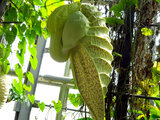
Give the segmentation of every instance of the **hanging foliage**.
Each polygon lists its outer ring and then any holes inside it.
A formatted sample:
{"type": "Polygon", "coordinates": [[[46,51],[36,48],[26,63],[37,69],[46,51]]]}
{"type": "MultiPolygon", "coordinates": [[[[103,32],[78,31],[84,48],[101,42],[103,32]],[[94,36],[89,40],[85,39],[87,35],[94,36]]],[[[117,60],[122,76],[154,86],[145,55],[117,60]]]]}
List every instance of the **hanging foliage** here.
{"type": "MultiPolygon", "coordinates": [[[[34,95],[27,94],[27,92],[30,92],[32,88],[30,84],[34,84],[34,80],[33,76],[31,72],[27,71],[27,73],[25,74],[28,79],[30,83],[28,84],[23,83],[23,79],[24,75],[23,67],[25,59],[25,54],[27,50],[29,51],[31,55],[30,58],[30,62],[33,69],[33,70],[37,70],[36,69],[38,62],[37,58],[36,41],[37,36],[41,37],[42,34],[46,40],[47,39],[48,33],[46,27],[46,21],[51,12],[56,8],[62,5],[64,5],[64,1],[62,0],[53,0],[55,1],[49,0],[25,0],[27,1],[19,0],[9,0],[4,13],[0,20],[0,77],[1,83],[0,81],[2,87],[1,88],[3,95],[0,95],[3,98],[6,93],[6,87],[4,86],[8,79],[4,79],[3,75],[8,73],[10,69],[10,64],[8,60],[8,57],[12,51],[11,46],[13,46],[14,42],[18,40],[18,49],[16,52],[16,57],[17,57],[19,61],[15,66],[15,72],[18,77],[18,79],[14,79],[12,84],[11,85],[12,87],[9,92],[9,96],[7,102],[14,101],[27,102],[28,106],[29,104],[30,106],[29,101],[33,104],[35,100],[34,95]],[[18,37],[19,39],[15,38],[18,37]]],[[[1,99],[4,103],[4,99],[1,99]]]]}

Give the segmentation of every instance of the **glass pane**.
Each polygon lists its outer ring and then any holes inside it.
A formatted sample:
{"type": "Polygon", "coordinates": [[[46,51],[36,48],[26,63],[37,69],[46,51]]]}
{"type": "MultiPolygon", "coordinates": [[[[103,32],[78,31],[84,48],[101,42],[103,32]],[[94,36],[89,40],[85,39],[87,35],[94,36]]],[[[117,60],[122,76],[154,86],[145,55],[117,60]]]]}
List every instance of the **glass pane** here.
{"type": "Polygon", "coordinates": [[[55,120],[56,116],[56,112],[55,109],[47,107],[46,107],[44,111],[42,113],[39,108],[32,108],[30,118],[30,120],[55,120]]]}
{"type": "Polygon", "coordinates": [[[52,99],[53,100],[57,101],[59,96],[60,87],[53,86],[40,84],[37,84],[36,92],[35,95],[35,99],[38,100],[39,100],[45,103],[46,104],[51,104],[52,99]]]}
{"type": "MultiPolygon", "coordinates": [[[[45,104],[49,106],[49,105],[53,105],[51,101],[54,100],[57,102],[58,100],[59,95],[60,87],[52,86],[48,85],[38,84],[37,85],[35,96],[35,99],[41,101],[39,102],[44,102],[45,104]]],[[[51,108],[46,106],[44,111],[42,113],[39,108],[32,108],[30,118],[32,120],[55,120],[56,114],[56,112],[54,108],[51,108]]]]}
{"type": "MultiPolygon", "coordinates": [[[[68,99],[67,104],[67,106],[68,110],[62,114],[67,117],[65,117],[65,120],[70,120],[73,119],[71,120],[75,119],[84,118],[85,116],[85,107],[83,103],[81,107],[80,105],[78,108],[72,105],[72,104],[68,99]],[[82,111],[84,112],[79,112],[82,111]]],[[[69,93],[77,94],[80,92],[76,89],[71,89],[70,88],[69,93]]],[[[87,112],[89,111],[87,107],[86,109],[86,115],[87,117],[91,117],[89,113],[87,112]]]]}
{"type": "Polygon", "coordinates": [[[15,111],[13,111],[14,106],[14,102],[12,102],[4,104],[2,108],[0,110],[0,119],[3,120],[14,120],[15,115],[15,111]]]}

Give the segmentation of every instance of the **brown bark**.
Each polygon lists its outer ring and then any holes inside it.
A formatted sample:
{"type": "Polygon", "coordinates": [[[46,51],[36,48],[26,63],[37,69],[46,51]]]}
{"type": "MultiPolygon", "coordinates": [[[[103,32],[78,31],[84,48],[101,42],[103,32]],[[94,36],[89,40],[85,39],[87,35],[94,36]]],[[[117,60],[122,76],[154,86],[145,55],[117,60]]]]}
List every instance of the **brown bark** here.
{"type": "MultiPolygon", "coordinates": [[[[1,19],[5,10],[7,1],[5,0],[1,0],[0,3],[0,22],[1,20],[1,19]]],[[[1,42],[2,36],[0,36],[0,44],[1,42]]]]}
{"type": "Polygon", "coordinates": [[[125,15],[125,24],[123,28],[123,31],[121,35],[122,37],[120,42],[122,42],[123,46],[120,53],[122,56],[122,58],[120,62],[120,69],[117,88],[116,102],[115,115],[115,119],[118,120],[127,120],[127,116],[128,100],[129,96],[124,95],[127,93],[128,93],[129,89],[128,84],[129,86],[129,76],[130,72],[131,54],[131,49],[133,29],[134,11],[134,7],[128,7],[127,5],[127,9],[125,15]]]}
{"type": "MultiPolygon", "coordinates": [[[[153,65],[153,49],[155,41],[155,35],[147,36],[142,35],[141,29],[145,27],[153,30],[155,29],[151,26],[149,25],[155,20],[153,19],[157,16],[158,6],[159,6],[158,2],[155,1],[157,0],[146,1],[140,0],[139,3],[139,11],[137,11],[137,27],[138,25],[137,30],[135,36],[135,44],[134,48],[135,48],[134,52],[133,65],[132,74],[133,72],[132,78],[133,90],[133,94],[136,94],[137,90],[141,88],[142,92],[142,94],[147,95],[148,95],[148,91],[147,89],[149,85],[149,84],[148,80],[153,78],[152,77],[151,69],[153,65]],[[142,82],[144,83],[146,84],[142,84],[142,82]]],[[[148,100],[144,100],[139,104],[145,104],[145,107],[142,108],[138,107],[138,106],[142,106],[138,104],[140,103],[136,103],[136,99],[133,98],[132,100],[133,102],[133,106],[137,106],[135,109],[141,109],[146,115],[146,116],[148,120],[150,116],[149,113],[149,108],[146,106],[150,106],[147,104],[150,104],[148,100]]]]}
{"type": "Polygon", "coordinates": [[[6,0],[1,0],[0,3],[0,18],[1,18],[5,10],[6,6],[6,0]]]}

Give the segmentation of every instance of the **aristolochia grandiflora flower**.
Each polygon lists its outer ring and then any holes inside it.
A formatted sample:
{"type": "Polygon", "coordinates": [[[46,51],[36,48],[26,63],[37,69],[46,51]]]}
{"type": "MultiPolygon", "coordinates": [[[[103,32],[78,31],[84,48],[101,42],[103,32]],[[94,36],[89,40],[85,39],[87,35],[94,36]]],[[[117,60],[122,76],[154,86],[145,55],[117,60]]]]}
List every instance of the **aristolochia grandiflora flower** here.
{"type": "Polygon", "coordinates": [[[110,81],[109,75],[112,69],[111,64],[113,58],[111,53],[113,48],[112,47],[110,38],[108,33],[109,31],[105,24],[105,20],[102,16],[102,13],[98,11],[96,7],[89,5],[84,5],[78,2],[62,6],[56,9],[49,17],[47,26],[48,30],[51,34],[50,49],[50,54],[53,59],[60,62],[63,62],[70,58],[72,71],[74,78],[80,93],[82,97],[89,109],[92,116],[94,120],[104,120],[105,108],[104,95],[106,94],[108,85],[110,81]]]}

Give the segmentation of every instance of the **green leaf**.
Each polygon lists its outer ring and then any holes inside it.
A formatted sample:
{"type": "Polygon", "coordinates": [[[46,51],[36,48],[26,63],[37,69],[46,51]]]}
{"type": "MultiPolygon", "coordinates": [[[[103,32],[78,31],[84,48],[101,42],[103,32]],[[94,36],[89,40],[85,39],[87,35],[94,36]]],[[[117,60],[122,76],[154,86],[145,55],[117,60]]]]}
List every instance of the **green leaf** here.
{"type": "Polygon", "coordinates": [[[41,20],[41,28],[45,29],[43,28],[45,28],[47,23],[46,22],[45,20],[41,20]]]}
{"type": "Polygon", "coordinates": [[[15,8],[11,7],[9,7],[9,8],[6,12],[4,16],[5,21],[13,21],[11,22],[16,21],[17,21],[17,12],[15,8]]]}
{"type": "Polygon", "coordinates": [[[42,17],[45,18],[49,15],[47,15],[47,10],[43,7],[41,7],[40,12],[42,13],[42,17]]]}
{"type": "Polygon", "coordinates": [[[4,58],[5,56],[5,48],[3,44],[0,44],[0,59],[4,58]]]}
{"type": "Polygon", "coordinates": [[[21,96],[23,92],[23,88],[22,83],[20,80],[18,83],[16,79],[14,79],[13,82],[13,84],[15,88],[15,92],[20,96],[21,96]]]}
{"type": "Polygon", "coordinates": [[[23,77],[23,73],[21,65],[17,64],[15,66],[15,72],[19,79],[21,81],[23,77]]]}
{"type": "Polygon", "coordinates": [[[155,97],[159,94],[159,85],[157,84],[151,84],[150,82],[150,86],[151,86],[148,92],[149,95],[150,93],[150,96],[155,97]]]}
{"type": "Polygon", "coordinates": [[[135,119],[138,120],[147,120],[145,116],[146,115],[140,115],[135,119]]]}
{"type": "Polygon", "coordinates": [[[115,6],[112,6],[110,10],[113,11],[115,16],[120,17],[122,16],[122,11],[124,11],[127,5],[131,6],[135,5],[138,9],[138,0],[120,0],[120,2],[119,3],[114,5],[115,6]]]}
{"type": "Polygon", "coordinates": [[[15,79],[13,79],[13,84],[16,88],[17,86],[17,80],[15,79]]]}
{"type": "Polygon", "coordinates": [[[53,11],[57,8],[63,5],[64,5],[64,0],[47,0],[46,3],[47,15],[50,15],[52,12],[53,11]]]}
{"type": "Polygon", "coordinates": [[[42,112],[44,111],[45,107],[45,103],[43,102],[39,103],[41,102],[38,102],[38,106],[42,112]]]}
{"type": "Polygon", "coordinates": [[[61,111],[62,107],[62,104],[60,100],[59,99],[57,104],[54,100],[52,102],[57,113],[57,114],[61,111]]]}
{"type": "Polygon", "coordinates": [[[20,7],[20,9],[22,12],[23,17],[27,22],[25,23],[29,24],[29,21],[28,20],[30,19],[30,15],[31,15],[33,10],[31,8],[31,4],[28,4],[24,3],[23,6],[20,7]]]}
{"type": "Polygon", "coordinates": [[[112,25],[120,24],[123,25],[124,24],[124,20],[114,17],[106,17],[106,23],[112,25]]]}
{"type": "Polygon", "coordinates": [[[110,10],[113,11],[115,16],[120,17],[121,17],[121,10],[122,12],[125,8],[125,4],[124,4],[121,2],[117,4],[113,6],[112,6],[110,10]]]}
{"type": "Polygon", "coordinates": [[[27,29],[26,33],[25,34],[26,37],[29,43],[29,45],[33,44],[36,38],[36,32],[33,30],[27,29]]]}
{"type": "Polygon", "coordinates": [[[155,0],[158,2],[160,2],[160,0],[155,0]]]}
{"type": "Polygon", "coordinates": [[[18,43],[18,47],[19,49],[16,54],[17,58],[18,58],[21,65],[23,66],[24,62],[24,55],[26,51],[26,43],[27,45],[25,38],[23,36],[23,39],[18,43]]]}
{"type": "Polygon", "coordinates": [[[138,0],[130,0],[126,1],[127,4],[131,6],[133,5],[137,6],[138,4],[138,0]]]}
{"type": "Polygon", "coordinates": [[[71,103],[76,107],[81,106],[83,102],[82,98],[81,98],[80,94],[69,94],[68,96],[71,103]]]}
{"type": "Polygon", "coordinates": [[[41,38],[42,33],[41,28],[41,22],[40,21],[36,21],[36,22],[33,27],[33,28],[37,35],[39,35],[41,38]]]}
{"type": "Polygon", "coordinates": [[[32,73],[28,71],[26,74],[27,77],[29,81],[33,84],[34,84],[34,78],[32,73]]]}
{"type": "Polygon", "coordinates": [[[33,3],[36,5],[42,5],[41,0],[33,0],[33,3]]]}
{"type": "Polygon", "coordinates": [[[33,95],[28,94],[28,97],[31,103],[34,104],[35,100],[35,96],[32,94],[33,95]]]}
{"type": "Polygon", "coordinates": [[[30,57],[31,67],[32,65],[33,70],[36,70],[38,62],[37,57],[30,57]]]}
{"type": "Polygon", "coordinates": [[[17,33],[17,29],[13,26],[9,28],[8,29],[10,30],[5,30],[5,35],[4,33],[5,37],[5,38],[8,43],[8,44],[12,44],[14,41],[16,37],[17,33]]]}
{"type": "Polygon", "coordinates": [[[152,30],[148,28],[143,28],[141,29],[142,35],[149,36],[151,36],[153,34],[153,30],[152,30]]]}
{"type": "Polygon", "coordinates": [[[0,25],[0,36],[4,35],[3,34],[3,27],[4,26],[0,25]]]}
{"type": "Polygon", "coordinates": [[[31,91],[31,88],[32,90],[30,83],[29,85],[23,84],[24,91],[25,90],[29,92],[31,91]]]}
{"type": "MultiPolygon", "coordinates": [[[[16,5],[18,8],[22,6],[22,3],[25,1],[21,0],[12,0],[16,5]]],[[[13,4],[13,6],[14,6],[14,5],[13,4]]]]}
{"type": "Polygon", "coordinates": [[[21,39],[19,40],[25,39],[23,34],[26,30],[27,29],[25,24],[20,24],[22,25],[16,24],[17,32],[17,36],[21,39]]]}
{"type": "Polygon", "coordinates": [[[23,67],[24,61],[24,53],[22,52],[17,51],[16,56],[19,60],[20,63],[23,67]]]}
{"type": "Polygon", "coordinates": [[[3,58],[7,59],[11,52],[11,46],[9,45],[7,45],[5,49],[5,57],[3,58]]]}
{"type": "Polygon", "coordinates": [[[20,42],[19,40],[18,47],[20,51],[21,49],[24,54],[26,51],[26,45],[27,43],[25,37],[23,37],[23,38],[20,42]]]}
{"type": "MultiPolygon", "coordinates": [[[[154,100],[154,104],[155,103],[157,108],[160,110],[160,101],[158,100],[154,100]]],[[[160,97],[159,95],[155,97],[160,97]]]]}
{"type": "Polygon", "coordinates": [[[8,60],[6,59],[5,59],[2,64],[2,69],[4,74],[7,74],[9,72],[10,68],[10,64],[8,60]]]}
{"type": "Polygon", "coordinates": [[[122,58],[122,54],[120,54],[116,52],[112,52],[113,55],[117,56],[122,58]]]}
{"type": "Polygon", "coordinates": [[[160,110],[152,106],[151,107],[150,111],[152,118],[160,118],[160,110]]]}
{"type": "Polygon", "coordinates": [[[34,44],[30,45],[32,46],[28,46],[28,49],[33,57],[36,57],[37,53],[36,45],[34,44]]]}

